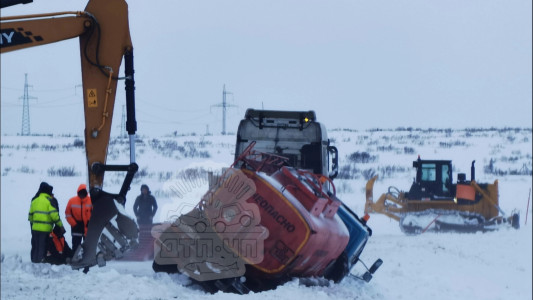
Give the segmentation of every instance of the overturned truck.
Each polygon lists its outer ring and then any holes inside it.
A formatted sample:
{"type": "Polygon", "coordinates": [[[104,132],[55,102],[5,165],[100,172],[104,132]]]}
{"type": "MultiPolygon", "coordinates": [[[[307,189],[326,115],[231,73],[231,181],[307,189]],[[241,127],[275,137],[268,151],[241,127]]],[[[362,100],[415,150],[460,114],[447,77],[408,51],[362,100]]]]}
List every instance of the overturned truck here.
{"type": "Polygon", "coordinates": [[[158,226],[153,231],[157,245],[153,266],[155,271],[183,273],[210,292],[222,291],[240,293],[267,290],[296,277],[301,278],[305,284],[321,284],[330,281],[339,282],[348,275],[369,281],[382,262],[380,258],[369,268],[356,275],[351,273],[372,233],[364,218],[360,218],[336,196],[333,180],[337,172],[337,149],[329,144],[324,126],[317,122],[314,111],[299,112],[254,110],[249,109],[238,127],[235,162],[219,176],[210,180],[210,189],[198,204],[172,222],[158,226]]]}

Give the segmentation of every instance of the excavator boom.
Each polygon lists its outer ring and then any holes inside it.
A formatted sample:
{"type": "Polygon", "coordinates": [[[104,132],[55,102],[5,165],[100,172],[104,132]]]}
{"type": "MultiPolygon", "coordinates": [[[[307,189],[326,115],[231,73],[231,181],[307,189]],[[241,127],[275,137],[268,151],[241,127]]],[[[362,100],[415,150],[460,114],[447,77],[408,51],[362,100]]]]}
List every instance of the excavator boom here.
{"type": "Polygon", "coordinates": [[[96,264],[96,252],[98,247],[106,259],[120,256],[136,239],[138,230],[137,225],[122,213],[123,209],[115,205],[123,206],[133,177],[138,168],[135,162],[135,152],[134,145],[136,128],[134,98],[133,48],[129,30],[128,5],[124,0],[90,0],[83,12],[65,12],[6,17],[1,18],[1,37],[0,50],[2,54],[13,51],[57,42],[72,38],[79,37],[81,66],[83,87],[83,101],[85,120],[85,141],[89,187],[93,205],[93,212],[85,241],[73,260],[74,265],[77,260],[79,268],[96,264]],[[106,165],[107,150],[109,143],[112,119],[118,80],[124,80],[126,88],[127,128],[130,140],[130,165],[106,165]],[[126,176],[119,193],[109,193],[102,191],[105,171],[126,171],[126,176]],[[111,238],[112,242],[122,241],[118,247],[105,247],[102,241],[98,242],[104,227],[108,227],[108,232],[114,233],[111,238]],[[119,78],[118,73],[123,57],[125,62],[125,77],[119,78]],[[117,217],[116,223],[109,225],[109,221],[117,217]]]}
{"type": "MultiPolygon", "coordinates": [[[[130,60],[131,68],[127,68],[125,77],[126,87],[133,86],[133,48],[129,31],[127,5],[124,0],[90,0],[84,12],[64,12],[8,17],[1,17],[1,29],[2,41],[0,49],[2,53],[58,42],[79,36],[80,44],[81,66],[84,95],[85,131],[86,154],[88,162],[89,187],[102,187],[103,177],[103,172],[91,172],[93,164],[105,164],[109,139],[117,85],[119,68],[124,56],[127,64],[130,60]]],[[[134,119],[127,132],[135,135],[136,127],[134,119]]],[[[128,105],[133,105],[134,99],[127,99],[128,105]]],[[[127,93],[127,97],[133,98],[133,93],[127,93]]]]}

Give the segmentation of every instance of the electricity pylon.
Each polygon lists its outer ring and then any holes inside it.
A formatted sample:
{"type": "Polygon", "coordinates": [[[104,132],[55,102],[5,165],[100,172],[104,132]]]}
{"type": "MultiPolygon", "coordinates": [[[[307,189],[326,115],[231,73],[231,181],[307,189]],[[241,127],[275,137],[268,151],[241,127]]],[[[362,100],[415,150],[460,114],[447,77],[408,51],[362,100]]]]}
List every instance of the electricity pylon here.
{"type": "Polygon", "coordinates": [[[21,133],[22,136],[27,136],[31,134],[30,125],[29,104],[29,100],[32,99],[37,99],[36,97],[30,96],[29,97],[28,87],[33,87],[30,85],[28,85],[27,75],[29,74],[25,73],[24,95],[18,98],[23,100],[22,126],[21,133]]]}
{"type": "Polygon", "coordinates": [[[222,103],[216,104],[211,106],[218,107],[222,107],[222,135],[226,135],[226,114],[227,108],[232,107],[237,107],[236,105],[228,104],[227,103],[226,99],[226,95],[230,94],[234,94],[231,92],[227,92],[225,88],[225,83],[223,86],[223,97],[222,103]]]}

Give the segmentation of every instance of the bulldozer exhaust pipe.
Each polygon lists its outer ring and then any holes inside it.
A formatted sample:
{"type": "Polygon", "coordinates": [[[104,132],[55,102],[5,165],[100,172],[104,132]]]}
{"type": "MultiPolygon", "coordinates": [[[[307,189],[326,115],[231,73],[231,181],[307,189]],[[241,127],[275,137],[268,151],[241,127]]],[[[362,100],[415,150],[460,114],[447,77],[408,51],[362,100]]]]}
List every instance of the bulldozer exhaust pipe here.
{"type": "Polygon", "coordinates": [[[473,160],[471,166],[471,181],[475,181],[475,168],[474,163],[475,165],[475,160],[473,160]]]}

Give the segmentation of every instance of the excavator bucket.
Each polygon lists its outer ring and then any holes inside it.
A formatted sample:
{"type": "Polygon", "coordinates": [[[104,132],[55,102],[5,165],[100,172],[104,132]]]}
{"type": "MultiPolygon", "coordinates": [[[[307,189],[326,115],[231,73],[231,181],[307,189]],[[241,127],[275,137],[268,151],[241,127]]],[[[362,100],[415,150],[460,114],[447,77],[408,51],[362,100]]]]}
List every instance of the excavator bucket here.
{"type": "Polygon", "coordinates": [[[104,266],[106,261],[115,258],[121,258],[124,252],[137,246],[139,230],[135,220],[126,214],[123,204],[119,203],[120,197],[97,189],[91,189],[91,195],[93,206],[93,210],[91,219],[88,225],[88,231],[84,241],[75,251],[71,264],[73,269],[87,268],[95,265],[104,266]]]}

